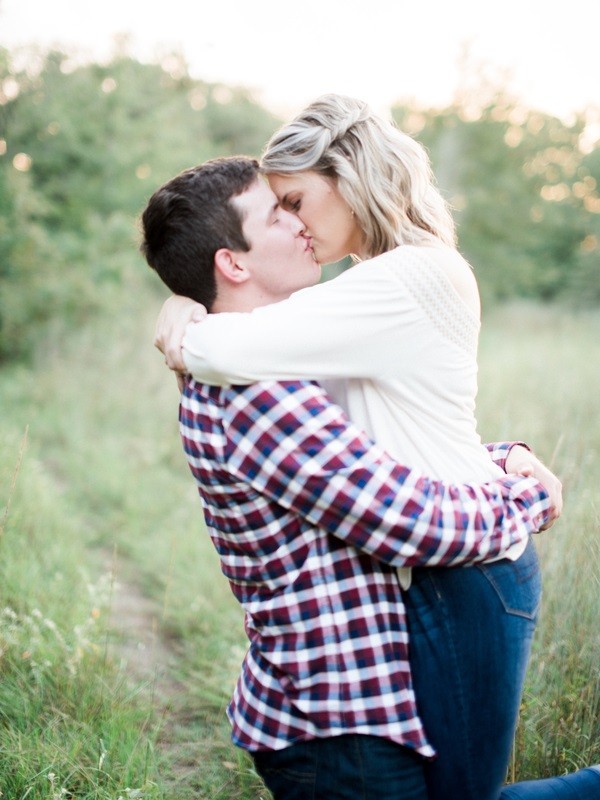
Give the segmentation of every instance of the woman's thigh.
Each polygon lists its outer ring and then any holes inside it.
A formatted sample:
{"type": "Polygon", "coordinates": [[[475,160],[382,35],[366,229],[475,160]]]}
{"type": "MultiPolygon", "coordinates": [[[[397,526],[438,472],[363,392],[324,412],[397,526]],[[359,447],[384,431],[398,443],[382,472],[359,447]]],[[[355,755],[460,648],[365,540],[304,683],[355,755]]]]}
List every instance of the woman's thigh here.
{"type": "Polygon", "coordinates": [[[350,734],[301,742],[281,750],[253,753],[256,769],[276,800],[376,800],[428,800],[423,771],[423,760],[406,748],[380,737],[350,734]]]}
{"type": "Polygon", "coordinates": [[[462,568],[414,570],[412,587],[405,593],[410,636],[410,658],[418,709],[430,740],[439,756],[425,768],[430,800],[457,798],[464,800],[497,800],[506,775],[541,591],[539,566],[534,545],[530,542],[524,554],[515,562],[504,560],[490,564],[462,568]]]}

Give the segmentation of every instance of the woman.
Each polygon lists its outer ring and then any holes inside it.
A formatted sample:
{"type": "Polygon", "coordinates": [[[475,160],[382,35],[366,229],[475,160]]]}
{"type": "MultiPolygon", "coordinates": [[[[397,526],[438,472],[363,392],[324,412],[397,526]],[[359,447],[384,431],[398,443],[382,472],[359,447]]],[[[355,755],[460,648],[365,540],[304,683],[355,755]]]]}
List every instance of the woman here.
{"type": "MultiPolygon", "coordinates": [[[[282,206],[298,214],[311,238],[317,261],[334,262],[349,254],[362,261],[331,282],[296,293],[290,300],[243,315],[217,314],[188,329],[184,342],[187,369],[200,381],[242,383],[262,379],[316,378],[326,383],[330,393],[365,430],[399,460],[437,478],[458,481],[492,481],[500,472],[478,438],[474,415],[480,302],[472,270],[456,250],[453,220],[433,182],[425,150],[390,124],[372,115],[364,103],[331,94],[318,100],[272,137],[261,164],[282,206]]],[[[419,569],[401,574],[410,626],[411,664],[420,714],[438,758],[425,766],[428,792],[431,799],[491,800],[499,796],[506,773],[539,600],[540,584],[535,548],[531,544],[496,563],[465,569],[419,569]]],[[[170,329],[181,303],[168,303],[158,334],[160,349],[172,349],[161,332],[170,329]]],[[[560,512],[560,485],[539,462],[526,465],[554,489],[557,516],[560,512]]],[[[597,772],[585,770],[573,778],[600,784],[597,772]]],[[[513,451],[511,471],[524,463],[523,450],[513,451]]],[[[536,783],[537,794],[518,794],[513,797],[544,797],[546,782],[536,783]]],[[[194,312],[191,306],[181,318],[186,322],[194,312]]]]}

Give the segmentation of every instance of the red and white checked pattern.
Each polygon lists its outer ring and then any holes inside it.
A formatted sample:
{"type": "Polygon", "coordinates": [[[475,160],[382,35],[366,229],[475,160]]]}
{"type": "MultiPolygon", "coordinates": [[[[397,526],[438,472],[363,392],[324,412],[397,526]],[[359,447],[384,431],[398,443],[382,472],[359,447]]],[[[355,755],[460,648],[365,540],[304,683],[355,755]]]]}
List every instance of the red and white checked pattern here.
{"type": "MultiPolygon", "coordinates": [[[[264,382],[242,387],[211,387],[189,380],[181,400],[180,425],[186,455],[201,494],[207,526],[234,594],[245,610],[245,626],[250,644],[229,710],[235,743],[250,750],[279,749],[299,740],[347,733],[379,735],[413,748],[425,756],[434,755],[416,712],[408,659],[406,619],[395,568],[400,566],[469,564],[499,555],[545,523],[550,501],[540,485],[531,478],[507,477],[485,485],[451,485],[432,480],[399,465],[355,427],[317,384],[310,382],[264,382]]],[[[501,465],[510,445],[497,445],[492,453],[501,465]]]]}

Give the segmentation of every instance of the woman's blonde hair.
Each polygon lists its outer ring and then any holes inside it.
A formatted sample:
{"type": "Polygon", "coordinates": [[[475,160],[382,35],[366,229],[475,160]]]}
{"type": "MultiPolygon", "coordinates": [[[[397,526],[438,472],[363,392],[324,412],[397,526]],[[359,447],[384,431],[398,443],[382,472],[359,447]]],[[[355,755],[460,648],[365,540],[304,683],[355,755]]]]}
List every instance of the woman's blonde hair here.
{"type": "Polygon", "coordinates": [[[431,244],[439,240],[451,246],[455,246],[455,226],[447,205],[435,185],[428,156],[424,148],[392,123],[374,115],[366,103],[343,95],[329,94],[317,99],[289,123],[276,132],[266,146],[261,162],[261,172],[287,174],[311,170],[334,179],[340,192],[354,213],[365,235],[365,251],[370,256],[378,255],[402,244],[418,245],[431,244]]]}

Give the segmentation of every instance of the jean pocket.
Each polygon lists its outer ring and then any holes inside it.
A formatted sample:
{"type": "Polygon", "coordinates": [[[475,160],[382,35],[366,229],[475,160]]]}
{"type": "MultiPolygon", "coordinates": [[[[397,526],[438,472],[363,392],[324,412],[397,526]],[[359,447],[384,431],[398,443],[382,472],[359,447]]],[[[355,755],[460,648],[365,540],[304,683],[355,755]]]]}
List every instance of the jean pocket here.
{"type": "Polygon", "coordinates": [[[259,751],[252,754],[256,768],[259,773],[274,794],[281,790],[291,790],[292,785],[300,789],[303,785],[307,791],[315,783],[317,769],[316,754],[310,742],[301,742],[280,750],[272,751],[259,751]]]}
{"type": "Polygon", "coordinates": [[[538,558],[535,546],[531,540],[522,556],[515,561],[505,559],[487,564],[481,564],[476,567],[488,581],[493,588],[506,613],[532,620],[537,618],[541,596],[541,578],[538,558]]]}

